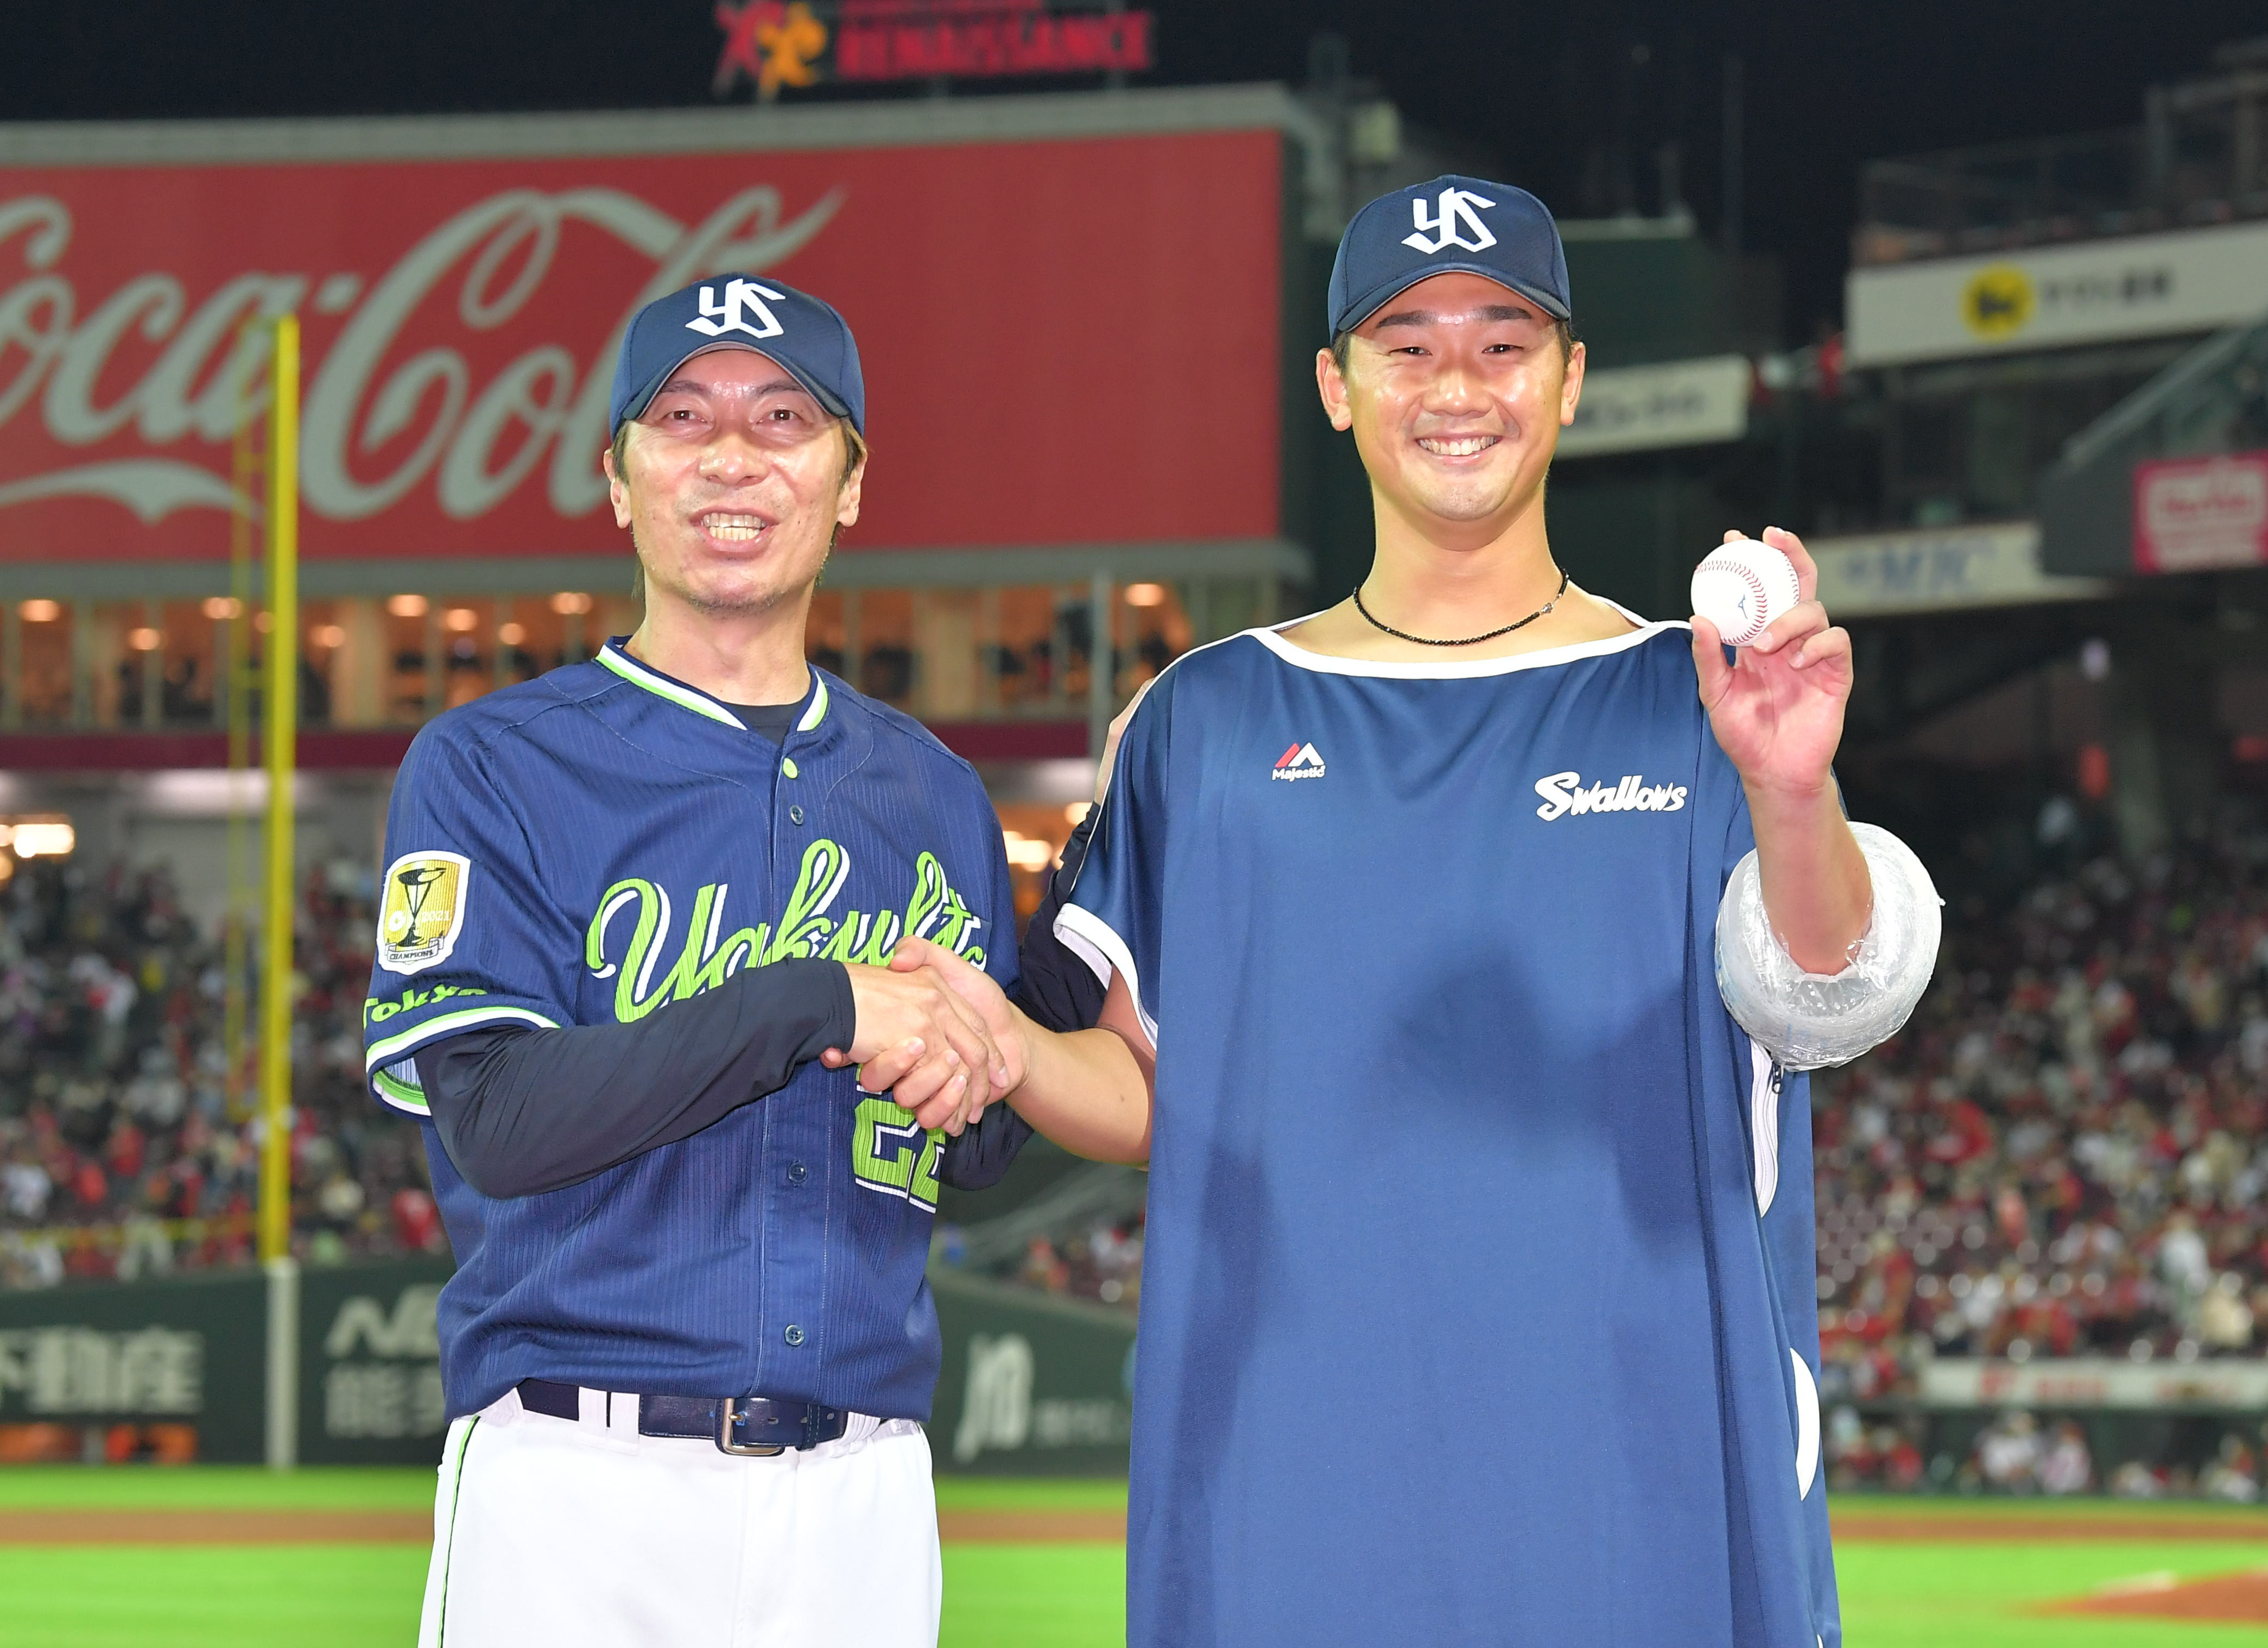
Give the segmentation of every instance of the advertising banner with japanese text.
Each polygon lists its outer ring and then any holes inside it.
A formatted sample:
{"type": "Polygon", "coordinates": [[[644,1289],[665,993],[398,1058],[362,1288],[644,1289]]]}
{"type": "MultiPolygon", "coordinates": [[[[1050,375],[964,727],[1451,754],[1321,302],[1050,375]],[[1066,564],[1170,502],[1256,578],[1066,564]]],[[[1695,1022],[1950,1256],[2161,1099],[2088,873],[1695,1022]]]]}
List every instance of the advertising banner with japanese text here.
{"type": "Polygon", "coordinates": [[[2134,553],[2137,570],[2154,573],[2180,573],[2268,565],[2268,451],[2143,463],[2134,470],[2134,553]]]}
{"type": "Polygon", "coordinates": [[[2201,332],[2256,318],[2268,307],[2268,225],[2250,223],[1854,269],[1845,282],[1849,363],[1862,367],[2054,348],[2118,339],[2201,332]]]}
{"type": "Polygon", "coordinates": [[[197,560],[227,555],[239,327],[249,315],[296,309],[305,323],[303,543],[310,558],[600,554],[622,547],[599,467],[616,339],[640,303],[714,273],[766,276],[826,297],[850,320],[865,364],[873,460],[850,550],[1147,543],[1274,536],[1279,517],[1281,139],[1270,131],[703,155],[0,168],[0,559],[197,560]]]}

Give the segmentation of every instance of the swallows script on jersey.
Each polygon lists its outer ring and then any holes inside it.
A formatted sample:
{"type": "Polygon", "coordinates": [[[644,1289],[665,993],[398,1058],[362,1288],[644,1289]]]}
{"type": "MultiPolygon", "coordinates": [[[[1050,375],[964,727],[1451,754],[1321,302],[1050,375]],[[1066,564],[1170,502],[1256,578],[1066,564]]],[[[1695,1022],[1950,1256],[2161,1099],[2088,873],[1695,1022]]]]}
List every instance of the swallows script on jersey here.
{"type": "Polygon", "coordinates": [[[722,932],[729,883],[705,883],[696,891],[681,944],[664,972],[661,960],[672,940],[673,905],[667,889],[651,880],[626,877],[608,889],[587,929],[585,960],[593,978],[617,979],[613,1009],[619,1022],[639,1020],[666,1001],[685,999],[715,986],[741,968],[792,957],[823,957],[882,966],[903,935],[928,938],[982,968],[986,951],[974,942],[983,923],[949,883],[938,856],[924,851],[915,863],[915,886],[902,912],[832,911],[851,868],[848,851],[831,839],[820,839],[806,850],[787,906],[777,921],[722,932]]]}
{"type": "Polygon", "coordinates": [[[1537,817],[1548,823],[1567,815],[1580,816],[1624,811],[1677,811],[1684,807],[1689,793],[1685,786],[1648,785],[1640,775],[1624,775],[1612,787],[1599,782],[1585,787],[1581,774],[1569,770],[1537,780],[1532,787],[1545,803],[1535,809],[1537,817]]]}

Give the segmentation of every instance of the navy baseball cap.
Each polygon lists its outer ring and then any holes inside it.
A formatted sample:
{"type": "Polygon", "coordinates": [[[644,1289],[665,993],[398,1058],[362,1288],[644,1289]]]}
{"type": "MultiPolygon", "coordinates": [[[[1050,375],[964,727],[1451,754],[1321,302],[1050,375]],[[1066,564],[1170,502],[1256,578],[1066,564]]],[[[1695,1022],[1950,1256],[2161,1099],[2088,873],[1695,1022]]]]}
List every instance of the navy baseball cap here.
{"type": "Polygon", "coordinates": [[[833,415],[844,418],[864,436],[865,390],[858,355],[850,329],[832,306],[777,282],[724,274],[657,299],[637,312],[623,335],[610,401],[609,439],[642,413],[676,368],[694,355],[722,346],[738,346],[762,353],[786,370],[833,415]]]}
{"type": "Polygon", "coordinates": [[[1564,248],[1553,216],[1537,197],[1514,187],[1450,174],[1377,198],[1358,211],[1341,239],[1330,279],[1327,301],[1329,334],[1334,338],[1364,322],[1390,299],[1423,278],[1446,272],[1469,272],[1489,278],[1535,301],[1557,321],[1572,318],[1571,297],[1564,248]]]}

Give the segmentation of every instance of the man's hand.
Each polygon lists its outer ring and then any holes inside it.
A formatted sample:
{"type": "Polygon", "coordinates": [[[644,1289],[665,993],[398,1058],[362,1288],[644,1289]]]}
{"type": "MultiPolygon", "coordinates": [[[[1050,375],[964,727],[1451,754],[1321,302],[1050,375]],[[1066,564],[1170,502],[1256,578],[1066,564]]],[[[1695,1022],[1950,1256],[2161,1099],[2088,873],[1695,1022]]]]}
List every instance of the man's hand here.
{"type": "MultiPolygon", "coordinates": [[[[958,1134],[976,1120],[987,1105],[1013,1087],[995,1037],[978,1011],[962,1000],[939,970],[917,962],[909,966],[895,964],[887,969],[846,963],[854,996],[856,1020],[852,1046],[823,1052],[821,1061],[831,1069],[859,1064],[861,1086],[872,1092],[887,1092],[924,1127],[958,1134]]],[[[924,950],[975,971],[935,945],[924,950]]]]}
{"type": "MultiPolygon", "coordinates": [[[[1000,1060],[994,1071],[995,1097],[1006,1097],[1022,1084],[1028,1068],[1024,1036],[1026,1022],[990,977],[954,953],[924,939],[902,938],[893,955],[891,970],[918,977],[936,977],[952,992],[958,1002],[982,1023],[991,1046],[998,1048],[1000,1060]]],[[[860,1079],[873,1090],[889,1090],[899,1104],[909,1108],[928,1102],[947,1084],[952,1073],[900,1047],[885,1053],[865,1068],[860,1079]]]]}
{"type": "Polygon", "coordinates": [[[1867,863],[1843,816],[1830,772],[1854,676],[1848,632],[1832,626],[1816,598],[1817,566],[1794,534],[1767,528],[1762,541],[1786,555],[1798,573],[1800,602],[1771,624],[1728,666],[1716,627],[1697,615],[1693,621],[1693,652],[1702,701],[1720,746],[1735,768],[1746,791],[1766,913],[1787,953],[1807,972],[1831,975],[1842,971],[1871,918],[1872,886],[1867,863]]]}
{"type": "MultiPolygon", "coordinates": [[[[1833,626],[1815,596],[1818,577],[1815,565],[1794,534],[1769,527],[1761,541],[1787,555],[1798,575],[1800,601],[1727,663],[1719,632],[1706,618],[1694,617],[1692,643],[1701,699],[1719,743],[1749,792],[1753,806],[1762,795],[1793,797],[1827,794],[1853,677],[1851,641],[1847,632],[1833,626]]],[[[1727,543],[1743,535],[1727,530],[1727,543]]]]}
{"type": "MultiPolygon", "coordinates": [[[[1142,1164],[1149,1160],[1152,1110],[1148,1041],[1122,979],[1114,979],[1101,1029],[1054,1033],[1027,1020],[982,971],[924,940],[907,939],[894,954],[892,967],[938,977],[984,1022],[1005,1061],[1006,1091],[1023,1120],[1071,1152],[1091,1159],[1142,1164]]],[[[901,1104],[925,1102],[940,1074],[902,1048],[886,1053],[867,1066],[863,1078],[869,1087],[888,1087],[901,1104]]]]}

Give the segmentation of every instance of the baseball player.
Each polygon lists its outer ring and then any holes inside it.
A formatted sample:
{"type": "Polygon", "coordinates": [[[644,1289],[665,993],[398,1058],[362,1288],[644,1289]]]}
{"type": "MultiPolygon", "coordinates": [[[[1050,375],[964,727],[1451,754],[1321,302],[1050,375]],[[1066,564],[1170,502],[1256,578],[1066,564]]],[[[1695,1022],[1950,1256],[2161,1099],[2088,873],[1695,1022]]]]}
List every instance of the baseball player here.
{"type": "Polygon", "coordinates": [[[1799,569],[1804,601],[1730,662],[1708,624],[1648,623],[1573,586],[1545,530],[1544,477],[1584,373],[1557,225],[1539,201],[1504,184],[1451,176],[1374,200],[1349,225],[1332,277],[1317,383],[1330,421],[1352,434],[1373,488],[1375,563],[1351,599],[1313,617],[1192,651],[1160,676],[1131,721],[1095,837],[1057,929],[1108,983],[1101,1030],[1056,1036],[1026,1023],[976,971],[923,945],[900,959],[945,970],[997,1031],[1021,1113],[1075,1151],[1152,1166],[1136,1395],[1128,1622],[1135,1648],[1521,1644],[1543,1648],[1831,1648],[1841,1640],[1819,1468],[1807,1067],[1851,1057],[1904,1020],[1934,960],[1937,913],[1926,875],[1894,838],[1844,821],[1830,768],[1851,683],[1849,643],[1816,603],[1812,563],[1792,535],[1767,535],[1799,569]]]}
{"type": "Polygon", "coordinates": [[[984,1111],[1005,1070],[990,1032],[934,972],[886,966],[902,935],[923,935],[1005,988],[1017,981],[1011,895],[1000,827],[974,772],[914,722],[806,665],[802,640],[814,581],[838,532],[857,520],[865,467],[864,383],[850,330],[829,306],[772,282],[710,280],[644,307],[622,341],[606,463],[617,522],[632,533],[645,604],[641,626],[594,657],[448,713],[419,733],[393,791],[377,965],[366,1016],[367,1068],[377,1097],[422,1120],[434,1186],[460,1265],[438,1307],[448,1428],[421,1640],[429,1648],[485,1644],[932,1644],[941,1585],[924,1418],[940,1359],[939,1325],[924,1274],[939,1186],[990,1183],[1027,1131],[1005,1109],[984,1111]],[[909,1112],[838,1068],[887,1050],[922,1075],[925,1102],[909,1112]]]}

